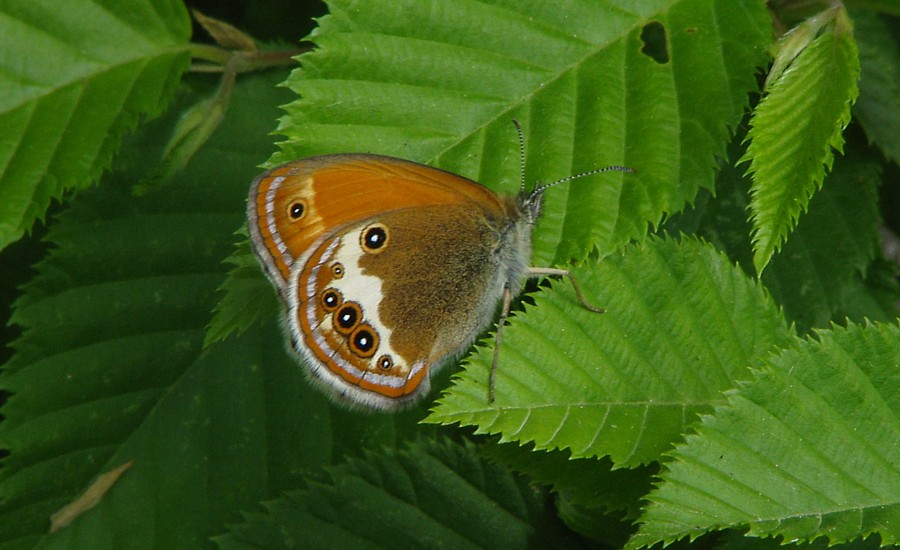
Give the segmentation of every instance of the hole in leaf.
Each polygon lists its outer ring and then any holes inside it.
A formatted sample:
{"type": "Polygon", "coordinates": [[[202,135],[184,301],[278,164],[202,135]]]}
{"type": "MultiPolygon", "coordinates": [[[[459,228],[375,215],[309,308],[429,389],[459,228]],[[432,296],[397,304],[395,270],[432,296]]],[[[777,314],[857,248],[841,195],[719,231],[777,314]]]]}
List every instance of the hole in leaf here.
{"type": "Polygon", "coordinates": [[[667,47],[666,31],[664,26],[660,23],[655,21],[649,23],[643,27],[641,34],[641,39],[644,45],[641,51],[646,55],[654,59],[657,63],[664,64],[669,61],[669,55],[667,47]]]}

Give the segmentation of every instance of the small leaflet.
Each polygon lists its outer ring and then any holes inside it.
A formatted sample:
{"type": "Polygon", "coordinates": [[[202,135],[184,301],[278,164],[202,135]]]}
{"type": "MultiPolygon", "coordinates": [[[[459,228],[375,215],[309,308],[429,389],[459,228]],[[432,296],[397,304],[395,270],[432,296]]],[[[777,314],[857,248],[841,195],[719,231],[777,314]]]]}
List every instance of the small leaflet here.
{"type": "Polygon", "coordinates": [[[77,498],[56,512],[51,517],[50,534],[68,525],[79,516],[99,503],[108,490],[113,486],[122,474],[132,466],[134,461],[130,460],[114,469],[99,475],[95,481],[77,498]]]}

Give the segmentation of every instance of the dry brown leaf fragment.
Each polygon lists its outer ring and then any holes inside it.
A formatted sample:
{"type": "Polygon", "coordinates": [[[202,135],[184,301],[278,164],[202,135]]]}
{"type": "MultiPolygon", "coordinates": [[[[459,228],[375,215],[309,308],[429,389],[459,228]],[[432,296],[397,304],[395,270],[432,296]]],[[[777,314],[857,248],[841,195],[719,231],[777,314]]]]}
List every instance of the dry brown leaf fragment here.
{"type": "Polygon", "coordinates": [[[95,481],[77,498],[63,507],[52,515],[50,531],[52,533],[68,525],[79,516],[99,503],[102,498],[116,482],[122,474],[132,466],[133,460],[125,463],[111,470],[99,475],[95,481]]]}

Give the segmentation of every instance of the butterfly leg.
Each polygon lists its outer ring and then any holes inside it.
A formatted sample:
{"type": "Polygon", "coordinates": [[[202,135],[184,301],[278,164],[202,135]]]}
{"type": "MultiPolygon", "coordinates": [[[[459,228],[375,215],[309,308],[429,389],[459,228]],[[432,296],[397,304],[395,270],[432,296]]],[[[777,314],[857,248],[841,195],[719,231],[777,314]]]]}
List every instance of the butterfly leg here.
{"type": "Polygon", "coordinates": [[[496,373],[499,357],[499,352],[502,339],[503,328],[506,322],[511,304],[512,298],[512,294],[508,287],[504,287],[502,306],[495,336],[495,346],[489,378],[488,401],[489,405],[494,402],[494,390],[496,373]]]}
{"type": "MultiPolygon", "coordinates": [[[[495,345],[489,378],[488,403],[493,403],[495,396],[495,382],[503,331],[511,305],[512,297],[511,291],[506,286],[503,293],[503,299],[495,337],[495,345]]],[[[529,277],[554,276],[564,276],[568,278],[573,287],[577,298],[581,305],[590,311],[597,313],[605,313],[604,309],[592,305],[584,298],[577,280],[569,270],[555,268],[542,268],[530,267],[525,275],[529,277]]]]}
{"type": "Polygon", "coordinates": [[[591,304],[584,298],[579,285],[573,274],[568,270],[556,268],[545,268],[529,267],[527,273],[527,277],[554,276],[564,276],[568,278],[573,287],[577,298],[583,307],[595,313],[605,313],[604,309],[595,306],[591,304]]]}

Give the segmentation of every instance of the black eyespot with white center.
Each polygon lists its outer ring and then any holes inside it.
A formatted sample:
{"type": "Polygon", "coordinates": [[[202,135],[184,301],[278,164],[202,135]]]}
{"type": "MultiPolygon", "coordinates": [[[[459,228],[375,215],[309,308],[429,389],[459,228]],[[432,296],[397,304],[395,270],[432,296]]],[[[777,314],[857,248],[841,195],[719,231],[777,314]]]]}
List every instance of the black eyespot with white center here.
{"type": "Polygon", "coordinates": [[[297,221],[303,217],[306,211],[306,206],[303,201],[295,201],[290,203],[288,207],[288,214],[289,218],[293,221],[297,221]]]}
{"type": "Polygon", "coordinates": [[[360,235],[360,245],[365,252],[372,254],[377,254],[384,251],[389,241],[390,237],[388,228],[385,224],[379,223],[373,223],[363,229],[360,235]]]}
{"type": "Polygon", "coordinates": [[[335,262],[331,267],[332,273],[335,279],[340,279],[344,276],[345,272],[344,266],[339,262],[335,262]]]}
{"type": "Polygon", "coordinates": [[[391,369],[394,365],[393,360],[390,355],[383,355],[379,357],[376,363],[381,369],[386,370],[391,369]]]}
{"type": "Polygon", "coordinates": [[[359,324],[363,316],[360,305],[354,302],[346,302],[333,313],[333,320],[336,330],[342,334],[349,335],[359,324]]]}
{"type": "Polygon", "coordinates": [[[354,331],[350,338],[350,346],[353,352],[358,355],[365,358],[372,357],[377,350],[379,343],[379,339],[376,331],[370,326],[366,324],[362,324],[354,331]]]}
{"type": "Polygon", "coordinates": [[[324,310],[330,312],[336,310],[341,304],[343,300],[341,293],[337,290],[333,288],[329,288],[324,291],[321,296],[321,303],[324,310]]]}

